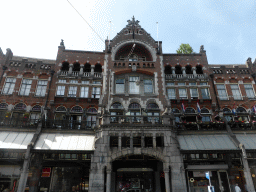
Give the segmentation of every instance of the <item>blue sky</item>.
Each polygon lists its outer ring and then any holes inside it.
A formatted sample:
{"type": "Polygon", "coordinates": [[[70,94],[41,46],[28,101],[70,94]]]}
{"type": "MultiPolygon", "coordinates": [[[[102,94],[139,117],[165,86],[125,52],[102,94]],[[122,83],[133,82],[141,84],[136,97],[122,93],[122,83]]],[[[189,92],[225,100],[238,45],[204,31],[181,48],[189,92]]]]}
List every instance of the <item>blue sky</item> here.
{"type": "MultiPolygon", "coordinates": [[[[251,57],[254,62],[256,55],[256,0],[222,0],[160,0],[156,1],[140,0],[69,0],[87,21],[104,40],[110,35],[112,39],[122,28],[126,26],[128,20],[134,15],[136,20],[140,20],[140,25],[157,41],[157,31],[156,22],[159,22],[159,40],[163,42],[163,53],[175,53],[181,43],[189,43],[195,52],[199,52],[200,45],[204,45],[207,55],[209,64],[244,64],[247,58],[251,57]],[[109,21],[111,21],[111,33],[109,29],[109,21]]],[[[55,59],[57,55],[57,49],[61,39],[64,39],[66,49],[102,51],[104,48],[104,44],[75,11],[66,0],[46,0],[42,1],[34,0],[11,0],[5,1],[1,0],[0,5],[1,31],[0,36],[0,46],[5,54],[6,48],[11,48],[15,55],[51,59],[55,59]]]]}

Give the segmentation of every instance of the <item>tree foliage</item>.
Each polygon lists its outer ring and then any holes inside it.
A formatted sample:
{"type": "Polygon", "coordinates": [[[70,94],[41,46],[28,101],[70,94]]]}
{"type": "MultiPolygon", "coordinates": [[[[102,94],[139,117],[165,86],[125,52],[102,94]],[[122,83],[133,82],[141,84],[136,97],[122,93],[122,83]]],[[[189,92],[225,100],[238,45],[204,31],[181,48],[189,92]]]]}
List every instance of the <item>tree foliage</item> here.
{"type": "Polygon", "coordinates": [[[193,51],[192,47],[188,44],[181,44],[179,48],[180,49],[178,49],[175,51],[179,54],[191,54],[193,51]]]}

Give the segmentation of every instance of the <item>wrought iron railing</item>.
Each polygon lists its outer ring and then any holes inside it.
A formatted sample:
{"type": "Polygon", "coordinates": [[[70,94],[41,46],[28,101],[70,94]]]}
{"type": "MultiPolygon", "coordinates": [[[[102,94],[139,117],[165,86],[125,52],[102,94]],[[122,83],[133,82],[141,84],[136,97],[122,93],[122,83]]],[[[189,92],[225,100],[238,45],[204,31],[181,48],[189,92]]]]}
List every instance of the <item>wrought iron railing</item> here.
{"type": "Polygon", "coordinates": [[[36,119],[31,120],[33,119],[23,118],[24,119],[18,118],[3,118],[5,119],[0,119],[0,127],[17,128],[37,128],[39,121],[40,120],[36,119]]]}
{"type": "Polygon", "coordinates": [[[94,129],[94,128],[96,125],[96,121],[89,121],[71,120],[46,120],[45,122],[44,120],[42,124],[43,128],[51,129],[66,130],[81,130],[94,129]]]}
{"type": "Polygon", "coordinates": [[[176,122],[175,126],[177,130],[189,130],[194,131],[211,130],[226,130],[226,126],[224,122],[220,121],[216,121],[214,122],[176,122]]]}
{"type": "Polygon", "coordinates": [[[110,123],[125,124],[163,124],[162,117],[158,116],[129,116],[118,115],[114,116],[110,116],[110,123]]]}

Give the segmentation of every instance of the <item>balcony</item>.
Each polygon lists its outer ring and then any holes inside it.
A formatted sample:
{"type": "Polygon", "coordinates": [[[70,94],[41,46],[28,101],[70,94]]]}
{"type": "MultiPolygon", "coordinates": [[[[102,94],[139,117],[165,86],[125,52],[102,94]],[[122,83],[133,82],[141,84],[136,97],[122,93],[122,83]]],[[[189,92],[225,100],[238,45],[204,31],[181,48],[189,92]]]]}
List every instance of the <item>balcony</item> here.
{"type": "Polygon", "coordinates": [[[205,131],[222,130],[226,130],[226,127],[224,122],[220,121],[208,122],[203,122],[200,121],[196,122],[177,122],[175,123],[177,131],[205,131]]]}
{"type": "Polygon", "coordinates": [[[97,78],[102,78],[102,73],[100,72],[87,72],[73,71],[69,72],[71,71],[58,71],[58,77],[65,77],[69,76],[74,77],[86,77],[90,78],[88,77],[97,78]]]}
{"type": "Polygon", "coordinates": [[[196,75],[192,74],[166,74],[165,76],[166,80],[175,79],[181,79],[179,80],[188,79],[206,79],[209,77],[205,74],[194,74],[196,75]]]}
{"type": "Polygon", "coordinates": [[[30,128],[32,129],[37,128],[39,122],[40,121],[36,119],[34,120],[28,119],[26,118],[22,119],[18,118],[20,119],[14,118],[5,118],[0,120],[0,127],[3,128],[30,128]]]}
{"type": "Polygon", "coordinates": [[[42,127],[46,129],[64,130],[93,130],[96,125],[96,121],[88,121],[70,120],[47,120],[42,123],[42,127]]]}

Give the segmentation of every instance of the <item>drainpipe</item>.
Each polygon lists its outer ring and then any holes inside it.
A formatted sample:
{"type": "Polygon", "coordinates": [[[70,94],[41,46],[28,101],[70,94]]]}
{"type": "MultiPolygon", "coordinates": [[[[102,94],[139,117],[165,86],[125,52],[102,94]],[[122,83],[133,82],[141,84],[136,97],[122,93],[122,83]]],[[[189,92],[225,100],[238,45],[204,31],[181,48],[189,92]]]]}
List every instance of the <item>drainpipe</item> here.
{"type": "Polygon", "coordinates": [[[214,74],[210,74],[209,76],[211,77],[212,85],[216,99],[217,106],[218,108],[218,112],[220,109],[219,100],[218,99],[216,89],[215,87],[213,77],[214,79],[214,74]]]}
{"type": "Polygon", "coordinates": [[[46,121],[47,115],[47,105],[48,101],[51,88],[51,87],[53,76],[55,72],[53,69],[51,72],[51,77],[49,85],[48,93],[47,94],[45,103],[44,108],[44,116],[46,117],[44,117],[46,121]]]}

